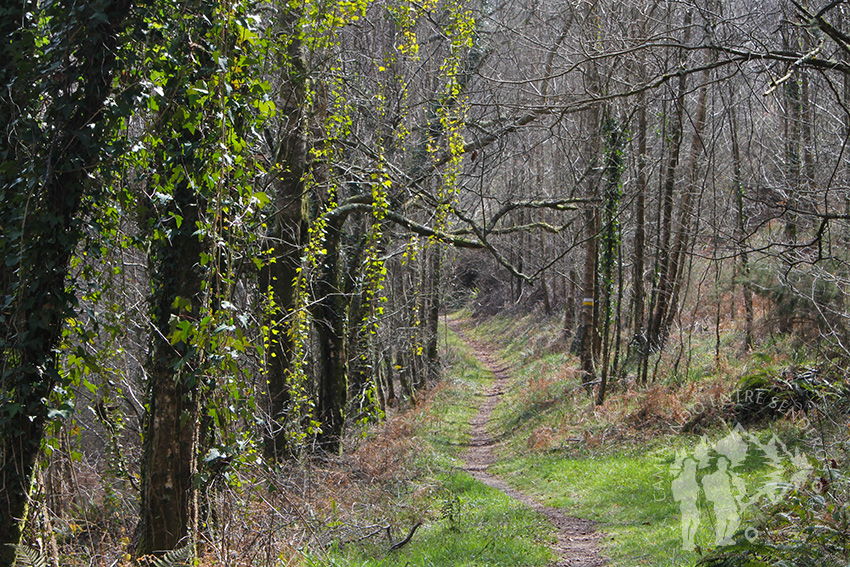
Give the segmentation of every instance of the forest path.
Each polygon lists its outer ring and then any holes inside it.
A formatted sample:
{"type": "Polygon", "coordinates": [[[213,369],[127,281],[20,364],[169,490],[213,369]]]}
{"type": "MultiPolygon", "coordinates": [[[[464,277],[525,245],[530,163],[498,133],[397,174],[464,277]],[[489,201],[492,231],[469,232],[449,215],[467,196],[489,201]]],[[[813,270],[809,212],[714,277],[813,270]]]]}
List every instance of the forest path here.
{"type": "Polygon", "coordinates": [[[473,351],[476,357],[483,366],[494,374],[494,383],[483,393],[478,413],[471,422],[472,428],[469,446],[465,454],[465,469],[477,480],[502,492],[545,516],[558,529],[557,542],[553,548],[559,558],[552,564],[556,567],[597,567],[605,565],[606,561],[599,548],[600,533],[596,532],[594,522],[570,516],[564,510],[544,505],[528,495],[512,487],[500,478],[488,472],[489,466],[497,461],[493,450],[496,444],[492,432],[491,415],[511,380],[508,370],[499,360],[494,348],[486,343],[474,340],[464,333],[461,321],[449,318],[447,324],[473,351]]]}

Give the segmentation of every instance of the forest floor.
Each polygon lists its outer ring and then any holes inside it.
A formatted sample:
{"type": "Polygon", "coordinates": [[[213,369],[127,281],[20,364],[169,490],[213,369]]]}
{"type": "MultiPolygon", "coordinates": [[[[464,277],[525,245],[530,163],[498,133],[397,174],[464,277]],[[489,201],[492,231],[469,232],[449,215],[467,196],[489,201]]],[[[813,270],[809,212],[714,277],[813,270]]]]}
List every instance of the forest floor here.
{"type": "Polygon", "coordinates": [[[489,472],[489,467],[497,461],[494,448],[497,444],[491,417],[505,390],[505,386],[512,380],[508,369],[499,359],[493,346],[470,338],[464,332],[460,321],[456,319],[447,319],[448,326],[469,346],[480,363],[495,376],[492,385],[480,394],[481,399],[477,414],[471,423],[472,429],[468,448],[465,453],[465,469],[477,480],[500,491],[544,516],[557,529],[557,542],[553,550],[559,559],[553,564],[559,567],[597,567],[605,564],[606,560],[600,551],[599,542],[601,535],[596,529],[595,522],[571,516],[562,509],[542,504],[527,494],[512,487],[501,478],[489,472]]]}
{"type": "MultiPolygon", "coordinates": [[[[719,363],[711,339],[695,342],[688,351],[688,369],[671,375],[669,359],[659,361],[659,380],[646,387],[637,387],[628,372],[614,383],[604,405],[598,405],[582,386],[575,359],[569,352],[561,321],[534,314],[480,318],[464,310],[446,316],[440,340],[446,375],[409,408],[392,413],[386,421],[352,436],[352,449],[325,478],[335,483],[320,482],[302,504],[316,520],[313,530],[324,551],[299,555],[292,564],[328,567],[483,566],[619,566],[688,567],[729,549],[716,547],[716,522],[707,508],[694,538],[697,549],[684,548],[680,506],[671,493],[677,459],[721,442],[729,433],[724,400],[730,400],[740,377],[784,367],[771,350],[761,357],[775,366],[740,355],[734,339],[719,363]],[[696,415],[704,417],[700,430],[686,433],[681,427],[696,415]],[[403,545],[395,544],[390,528],[398,535],[408,533],[403,545]],[[412,526],[421,526],[413,538],[412,526]]],[[[735,470],[752,494],[767,482],[775,468],[753,448],[750,457],[735,470]]],[[[775,432],[793,441],[799,425],[792,415],[770,426],[750,426],[761,444],[775,432]]],[[[763,523],[761,502],[742,513],[741,526],[770,533],[763,523]]]]}

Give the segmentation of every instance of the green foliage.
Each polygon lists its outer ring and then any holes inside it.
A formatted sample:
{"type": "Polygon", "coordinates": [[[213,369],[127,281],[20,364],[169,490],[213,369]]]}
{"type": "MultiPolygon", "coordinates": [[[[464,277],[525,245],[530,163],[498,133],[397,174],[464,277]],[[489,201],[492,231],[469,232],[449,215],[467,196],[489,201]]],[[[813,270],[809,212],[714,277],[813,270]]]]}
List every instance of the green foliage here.
{"type": "Polygon", "coordinates": [[[20,544],[16,549],[15,564],[11,567],[48,567],[49,563],[48,559],[45,555],[34,549],[20,544]]]}
{"type": "Polygon", "coordinates": [[[17,545],[27,511],[27,493],[48,420],[69,417],[73,405],[65,399],[49,408],[55,385],[66,389],[69,385],[58,364],[57,353],[65,321],[73,317],[78,304],[71,275],[71,259],[89,225],[88,217],[97,199],[103,196],[114,171],[112,159],[124,149],[115,133],[127,116],[128,103],[134,89],[116,90],[117,79],[125,63],[125,46],[132,34],[125,32],[136,16],[128,2],[102,0],[95,2],[25,2],[3,6],[0,29],[3,40],[0,73],[0,188],[0,368],[0,482],[4,487],[0,499],[4,512],[0,519],[0,562],[11,563],[9,544],[17,545]]]}
{"type": "Polygon", "coordinates": [[[747,374],[742,377],[731,395],[734,413],[738,422],[744,424],[754,423],[767,419],[775,419],[796,411],[806,411],[815,404],[829,403],[847,395],[847,387],[843,381],[833,380],[824,370],[813,367],[796,367],[792,366],[781,372],[772,371],[768,368],[763,368],[747,374]]]}
{"type": "Polygon", "coordinates": [[[451,41],[449,52],[441,67],[441,73],[447,80],[439,99],[436,113],[439,119],[439,129],[431,128],[428,151],[433,154],[437,152],[439,142],[443,144],[449,160],[437,196],[437,205],[435,228],[442,231],[447,226],[448,214],[454,203],[458,176],[461,170],[461,162],[464,152],[464,142],[462,130],[465,125],[468,102],[468,96],[465,91],[470,79],[471,69],[465,69],[468,51],[474,44],[475,19],[463,0],[452,0],[447,6],[449,17],[445,32],[451,41]],[[436,139],[437,131],[443,136],[440,140],[436,139]]]}
{"type": "Polygon", "coordinates": [[[96,171],[105,178],[111,174],[109,159],[124,149],[114,135],[116,126],[127,116],[126,102],[134,89],[112,94],[112,74],[125,63],[114,54],[123,44],[122,24],[127,13],[115,14],[116,3],[101,2],[67,7],[62,1],[38,6],[24,6],[26,15],[5,15],[15,30],[3,35],[12,39],[5,48],[13,55],[3,67],[1,79],[6,92],[0,112],[4,131],[0,148],[0,257],[4,267],[0,282],[0,351],[3,355],[1,398],[12,397],[20,401],[32,397],[36,404],[27,402],[4,404],[0,410],[0,424],[8,432],[15,412],[24,411],[41,419],[43,411],[39,406],[62,376],[55,367],[53,350],[64,318],[71,316],[78,301],[65,278],[74,248],[87,227],[86,213],[103,193],[105,183],[94,183],[84,170],[96,171]],[[42,380],[32,380],[27,371],[43,368],[42,380]]]}
{"type": "Polygon", "coordinates": [[[159,556],[148,556],[139,558],[139,564],[144,567],[189,567],[194,564],[191,560],[193,556],[193,549],[191,545],[186,545],[167,552],[159,556]]]}
{"type": "Polygon", "coordinates": [[[458,493],[448,491],[443,497],[440,509],[440,519],[449,523],[449,531],[460,531],[460,526],[461,518],[464,511],[464,501],[458,493]]]}
{"type": "Polygon", "coordinates": [[[699,561],[696,565],[709,567],[792,566],[844,566],[850,559],[848,552],[848,539],[850,535],[847,502],[830,498],[847,489],[847,478],[837,470],[822,470],[817,474],[823,479],[829,476],[832,480],[829,487],[822,486],[822,493],[796,490],[767,511],[757,538],[748,539],[743,532],[736,535],[734,544],[717,550],[699,561]]]}
{"type": "Polygon", "coordinates": [[[205,413],[215,431],[215,446],[237,458],[253,458],[253,451],[232,449],[244,446],[249,435],[238,422],[253,422],[257,409],[252,385],[244,379],[247,358],[256,350],[249,318],[235,302],[237,266],[258,256],[256,228],[260,221],[260,211],[270,200],[257,186],[266,171],[251,147],[257,145],[264,123],[276,114],[270,87],[262,72],[270,47],[258,9],[251,2],[170,4],[164,2],[148,14],[149,41],[138,73],[144,86],[137,118],[150,125],[132,145],[135,151],[128,155],[128,169],[138,178],[125,189],[131,193],[143,183],[147,198],[136,199],[146,239],[145,245],[158,269],[152,279],[156,309],[152,315],[170,345],[177,350],[176,368],[192,368],[184,377],[188,388],[201,387],[206,394],[205,413]],[[202,280],[192,296],[168,298],[176,287],[174,266],[187,261],[202,280]],[[197,258],[173,258],[175,242],[196,241],[197,258]]]}

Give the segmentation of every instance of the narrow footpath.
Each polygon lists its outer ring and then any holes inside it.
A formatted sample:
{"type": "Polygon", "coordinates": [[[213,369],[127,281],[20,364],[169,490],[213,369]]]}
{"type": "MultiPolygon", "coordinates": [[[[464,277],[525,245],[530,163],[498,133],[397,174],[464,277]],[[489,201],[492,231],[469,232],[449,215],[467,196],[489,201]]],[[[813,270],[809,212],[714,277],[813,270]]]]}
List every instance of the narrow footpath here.
{"type": "Polygon", "coordinates": [[[570,516],[560,509],[543,505],[530,496],[510,486],[502,479],[488,472],[490,465],[496,462],[494,451],[495,442],[492,434],[491,415],[510,380],[507,370],[499,361],[493,349],[486,344],[470,339],[463,331],[459,321],[448,319],[448,326],[471,348],[482,365],[494,374],[494,384],[483,393],[478,413],[473,420],[470,443],[465,455],[465,468],[473,477],[487,485],[502,492],[545,516],[558,531],[556,544],[553,549],[560,558],[552,564],[556,567],[599,567],[605,565],[606,561],[599,548],[600,535],[595,529],[594,522],[570,516]]]}

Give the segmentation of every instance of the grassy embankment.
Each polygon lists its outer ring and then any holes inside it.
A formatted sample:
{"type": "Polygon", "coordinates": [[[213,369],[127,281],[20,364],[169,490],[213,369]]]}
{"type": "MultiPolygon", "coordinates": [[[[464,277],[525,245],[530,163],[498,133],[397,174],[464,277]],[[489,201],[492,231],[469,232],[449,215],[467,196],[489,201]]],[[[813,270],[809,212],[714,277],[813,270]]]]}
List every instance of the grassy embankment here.
{"type": "MultiPolygon", "coordinates": [[[[615,565],[691,566],[701,558],[699,552],[683,550],[679,506],[672,496],[670,468],[678,454],[692,453],[700,441],[715,442],[730,432],[728,426],[718,420],[692,434],[680,434],[680,425],[688,420],[698,408],[709,408],[728,399],[740,375],[748,370],[749,358],[739,356],[741,349],[726,344],[727,357],[716,361],[710,338],[693,342],[689,351],[690,361],[680,376],[662,375],[670,361],[661,360],[661,373],[655,385],[640,389],[632,383],[613,384],[606,403],[598,408],[580,385],[575,369],[577,365],[560,335],[559,323],[530,315],[520,318],[493,318],[470,325],[468,333],[497,347],[514,381],[493,415],[504,435],[496,474],[548,505],[566,508],[572,515],[596,520],[605,535],[605,553],[615,565]]],[[[771,471],[764,459],[752,454],[735,472],[749,486],[759,485],[771,471]]],[[[714,517],[703,512],[695,540],[701,551],[708,552],[714,545],[714,517]]],[[[752,506],[741,519],[741,527],[757,524],[758,506],[752,506]]],[[[770,432],[757,432],[763,441],[770,432]]],[[[701,509],[710,510],[704,500],[701,509]]]]}

